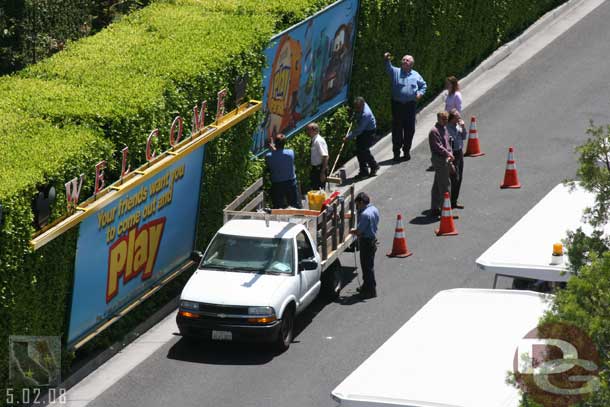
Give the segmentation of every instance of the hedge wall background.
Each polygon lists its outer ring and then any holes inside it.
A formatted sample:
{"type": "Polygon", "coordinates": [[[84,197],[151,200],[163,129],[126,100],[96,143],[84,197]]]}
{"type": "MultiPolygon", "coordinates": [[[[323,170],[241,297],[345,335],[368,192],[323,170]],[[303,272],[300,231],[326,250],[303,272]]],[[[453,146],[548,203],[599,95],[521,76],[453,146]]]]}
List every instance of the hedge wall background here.
{"type": "Polygon", "coordinates": [[[97,32],[117,18],[133,9],[147,5],[151,0],[5,0],[0,5],[0,74],[10,73],[43,59],[63,49],[68,41],[74,40],[97,32]]]}
{"type": "MultiPolygon", "coordinates": [[[[190,128],[190,109],[204,98],[209,102],[208,122],[213,118],[216,92],[226,85],[230,92],[236,76],[246,74],[250,78],[247,95],[254,98],[261,98],[262,52],[271,36],[330,4],[331,0],[179,0],[155,2],[90,37],[71,43],[61,52],[10,77],[0,77],[0,202],[6,210],[0,229],[0,343],[7,343],[7,334],[65,335],[72,280],[76,234],[71,232],[34,254],[27,246],[32,233],[32,199],[42,185],[54,185],[59,195],[52,216],[57,217],[65,212],[64,182],[83,172],[88,176],[82,198],[90,196],[95,161],[109,159],[108,181],[117,178],[120,148],[129,146],[132,165],[143,163],[146,136],[157,126],[161,131],[160,148],[166,148],[170,123],[177,113],[185,117],[185,128],[190,128]]],[[[384,128],[389,121],[389,85],[383,69],[383,51],[388,50],[398,58],[407,52],[415,55],[417,69],[429,83],[429,98],[441,88],[445,75],[462,74],[561,0],[410,0],[362,0],[352,83],[352,94],[365,96],[384,128]]],[[[207,146],[197,245],[201,250],[222,221],[222,208],[263,171],[264,165],[248,153],[256,120],[249,120],[207,146]]],[[[342,107],[320,123],[334,158],[348,125],[348,110],[342,107]]],[[[301,135],[290,140],[298,155],[298,176],[307,189],[308,137],[301,135]]],[[[7,348],[0,345],[0,388],[7,382],[7,348]]],[[[63,367],[68,370],[71,355],[66,356],[63,367]]]]}

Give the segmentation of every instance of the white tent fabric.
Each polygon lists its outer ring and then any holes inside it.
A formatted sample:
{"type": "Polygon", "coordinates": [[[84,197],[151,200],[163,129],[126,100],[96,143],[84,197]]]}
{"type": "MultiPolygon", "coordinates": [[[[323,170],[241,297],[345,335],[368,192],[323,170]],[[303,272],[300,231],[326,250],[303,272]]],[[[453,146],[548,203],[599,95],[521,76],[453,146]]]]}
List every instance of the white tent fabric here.
{"type": "Polygon", "coordinates": [[[588,233],[592,231],[591,227],[583,222],[583,211],[594,204],[595,195],[588,192],[577,185],[573,192],[563,184],[559,184],[552,190],[497,241],[476,260],[479,270],[500,275],[549,281],[567,281],[570,276],[566,254],[562,264],[556,265],[551,264],[553,244],[560,242],[567,237],[567,231],[582,227],[584,231],[588,233]]]}
{"type": "Polygon", "coordinates": [[[548,306],[548,295],[526,291],[464,289],[453,289],[439,292],[404,325],[340,384],[332,391],[331,396],[343,406],[354,407],[393,406],[426,407],[518,407],[520,398],[518,389],[506,383],[507,374],[513,369],[513,359],[520,340],[531,330],[536,327],[540,318],[548,306]]]}

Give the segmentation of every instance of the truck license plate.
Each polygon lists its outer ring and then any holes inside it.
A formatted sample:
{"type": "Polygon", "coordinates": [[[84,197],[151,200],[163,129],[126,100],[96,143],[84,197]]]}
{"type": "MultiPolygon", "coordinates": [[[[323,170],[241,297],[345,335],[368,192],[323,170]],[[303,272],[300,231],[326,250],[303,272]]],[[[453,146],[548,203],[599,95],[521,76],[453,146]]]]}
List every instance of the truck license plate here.
{"type": "Polygon", "coordinates": [[[232,332],[228,331],[220,331],[212,330],[212,340],[216,340],[231,341],[232,339],[232,332]]]}

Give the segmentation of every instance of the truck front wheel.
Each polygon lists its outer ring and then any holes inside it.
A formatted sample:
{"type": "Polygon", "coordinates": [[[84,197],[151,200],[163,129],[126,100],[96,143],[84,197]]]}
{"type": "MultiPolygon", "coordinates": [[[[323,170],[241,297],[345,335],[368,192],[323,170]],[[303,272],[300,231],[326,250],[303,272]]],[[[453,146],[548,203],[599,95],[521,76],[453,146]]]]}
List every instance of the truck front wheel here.
{"type": "Polygon", "coordinates": [[[281,323],[280,330],[276,344],[276,347],[278,351],[282,352],[286,351],[289,347],[294,337],[294,311],[292,307],[288,307],[285,311],[281,323]]]}

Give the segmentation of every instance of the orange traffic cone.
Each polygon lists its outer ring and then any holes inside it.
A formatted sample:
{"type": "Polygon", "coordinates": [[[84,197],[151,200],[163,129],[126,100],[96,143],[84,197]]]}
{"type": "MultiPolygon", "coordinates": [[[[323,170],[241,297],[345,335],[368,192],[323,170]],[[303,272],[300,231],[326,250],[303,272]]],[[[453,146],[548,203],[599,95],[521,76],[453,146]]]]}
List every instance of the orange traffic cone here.
{"type": "Polygon", "coordinates": [[[412,255],[413,253],[409,251],[405,234],[402,222],[402,215],[399,213],[397,216],[397,221],[396,225],[395,234],[393,241],[392,251],[386,255],[389,257],[398,257],[402,258],[407,257],[412,255]]]}
{"type": "Polygon", "coordinates": [[[518,177],[517,171],[514,158],[514,151],[513,147],[509,147],[507,162],[507,166],[505,172],[504,180],[500,187],[503,189],[508,188],[515,189],[521,187],[518,177]]]}
{"type": "Polygon", "coordinates": [[[469,135],[466,153],[465,152],[465,156],[476,157],[484,155],[486,153],[481,152],[479,143],[478,134],[476,126],[476,117],[472,115],[471,122],[469,130],[469,135]]]}
{"type": "Polygon", "coordinates": [[[459,235],[455,227],[451,210],[451,205],[450,196],[449,192],[445,192],[444,197],[444,201],[441,216],[440,224],[440,228],[437,230],[435,232],[437,236],[450,236],[459,235]]]}

